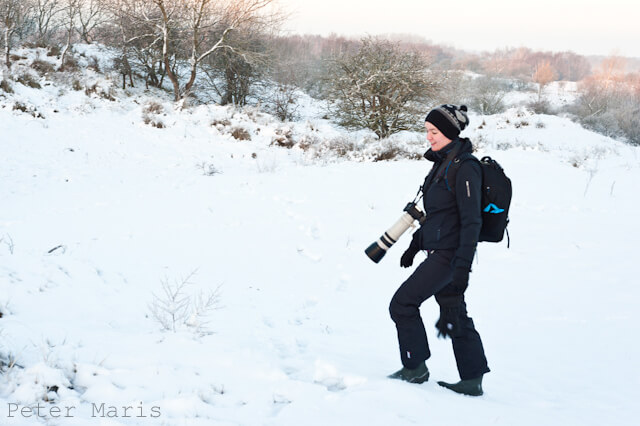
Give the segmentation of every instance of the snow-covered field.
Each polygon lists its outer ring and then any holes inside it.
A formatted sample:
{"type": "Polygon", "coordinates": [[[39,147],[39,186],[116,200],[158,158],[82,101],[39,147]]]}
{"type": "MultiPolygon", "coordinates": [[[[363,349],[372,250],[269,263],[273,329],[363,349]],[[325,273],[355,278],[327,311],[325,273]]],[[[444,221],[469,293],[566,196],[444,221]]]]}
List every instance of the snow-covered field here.
{"type": "MultiPolygon", "coordinates": [[[[262,113],[211,106],[180,111],[158,96],[163,110],[152,115],[166,127],[159,129],[143,123],[143,109],[155,95],[134,89],[128,97],[119,92],[114,102],[52,84],[36,90],[15,83],[15,93],[0,95],[0,357],[4,365],[0,378],[0,424],[97,425],[542,425],[633,425],[640,416],[640,344],[636,314],[640,292],[635,252],[640,236],[637,193],[640,182],[640,150],[587,131],[564,118],[536,115],[515,107],[498,116],[472,117],[472,127],[464,133],[479,144],[479,155],[491,155],[505,167],[515,186],[509,229],[512,243],[480,245],[467,296],[470,314],[482,336],[492,372],[484,378],[485,395],[476,399],[451,393],[434,382],[458,380],[450,341],[435,339],[436,303],[429,299],[422,308],[433,354],[428,363],[432,379],[421,386],[388,380],[386,375],[400,368],[395,329],[387,310],[390,297],[411,271],[399,268],[399,257],[410,240],[405,236],[377,266],[362,251],[398,218],[430,167],[426,161],[349,161],[337,156],[318,158],[313,149],[270,147],[271,141],[291,129],[294,140],[359,139],[320,119],[309,99],[302,121],[285,125],[262,113]],[[163,291],[185,282],[174,302],[175,320],[164,315],[167,331],[152,313],[169,300],[163,291]],[[251,134],[251,141],[235,140],[229,133],[237,125],[251,134]],[[27,106],[27,112],[12,109],[17,100],[27,106]],[[44,118],[33,117],[34,107],[44,118]]],[[[395,141],[419,153],[421,134],[404,134],[395,141]]]]}

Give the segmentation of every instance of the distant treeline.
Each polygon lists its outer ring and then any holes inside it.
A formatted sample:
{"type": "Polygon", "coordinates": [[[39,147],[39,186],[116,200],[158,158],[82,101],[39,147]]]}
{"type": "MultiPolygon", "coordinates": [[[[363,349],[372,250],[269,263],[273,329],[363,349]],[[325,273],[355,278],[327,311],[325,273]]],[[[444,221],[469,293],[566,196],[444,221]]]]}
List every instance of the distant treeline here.
{"type": "MultiPolygon", "coordinates": [[[[110,50],[111,64],[100,72],[117,73],[123,89],[139,84],[170,91],[178,102],[212,102],[242,106],[248,103],[258,104],[284,120],[295,120],[298,96],[301,90],[314,97],[326,100],[329,107],[328,116],[346,127],[372,129],[381,139],[399,131],[417,128],[417,115],[438,102],[465,102],[481,114],[493,114],[505,109],[502,99],[507,92],[514,90],[537,91],[537,101],[530,106],[537,112],[556,113],[546,104],[542,90],[549,82],[557,80],[580,82],[580,98],[569,112],[584,124],[603,133],[640,143],[640,93],[639,60],[614,56],[603,58],[586,57],[572,52],[540,52],[525,47],[500,49],[478,54],[435,44],[417,36],[395,35],[357,39],[340,36],[283,35],[280,30],[287,17],[274,0],[0,0],[0,43],[5,60],[0,62],[12,75],[12,63],[20,59],[13,53],[17,47],[41,47],[58,62],[52,71],[63,72],[78,69],[72,47],[74,43],[99,43],[110,50]]],[[[41,73],[53,66],[40,60],[31,66],[41,73]]],[[[92,67],[98,71],[99,58],[93,58],[92,67]]],[[[8,88],[11,84],[3,78],[2,87],[8,88]]]]}

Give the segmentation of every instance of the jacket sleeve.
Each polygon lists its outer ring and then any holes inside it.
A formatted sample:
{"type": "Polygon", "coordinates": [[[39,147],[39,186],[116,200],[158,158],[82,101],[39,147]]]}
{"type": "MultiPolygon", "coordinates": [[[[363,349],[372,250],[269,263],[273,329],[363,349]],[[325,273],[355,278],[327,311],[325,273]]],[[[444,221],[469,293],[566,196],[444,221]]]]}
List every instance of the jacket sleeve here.
{"type": "Polygon", "coordinates": [[[453,264],[454,267],[461,267],[470,270],[475,253],[482,224],[481,209],[482,173],[480,164],[474,160],[463,161],[456,176],[455,193],[458,210],[460,227],[460,238],[459,245],[456,251],[453,264]]]}

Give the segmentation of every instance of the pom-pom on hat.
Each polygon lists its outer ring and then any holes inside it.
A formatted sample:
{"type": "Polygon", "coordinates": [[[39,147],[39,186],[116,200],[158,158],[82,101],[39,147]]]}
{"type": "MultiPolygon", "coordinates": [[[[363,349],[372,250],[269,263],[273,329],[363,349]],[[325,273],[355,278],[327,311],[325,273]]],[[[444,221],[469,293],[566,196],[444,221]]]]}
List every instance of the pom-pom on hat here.
{"type": "Polygon", "coordinates": [[[457,106],[449,104],[445,104],[437,107],[430,111],[424,120],[432,124],[449,139],[454,140],[459,134],[470,123],[467,114],[467,109],[466,105],[457,106]]]}

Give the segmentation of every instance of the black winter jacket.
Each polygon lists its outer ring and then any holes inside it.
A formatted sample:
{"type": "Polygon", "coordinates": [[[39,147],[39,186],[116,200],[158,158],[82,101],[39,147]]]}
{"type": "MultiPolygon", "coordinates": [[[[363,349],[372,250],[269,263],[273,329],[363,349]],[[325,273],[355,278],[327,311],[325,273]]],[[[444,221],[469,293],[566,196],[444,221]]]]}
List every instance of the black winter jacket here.
{"type": "Polygon", "coordinates": [[[481,196],[482,174],[481,167],[478,160],[471,155],[473,148],[470,140],[465,138],[458,138],[453,141],[442,150],[435,152],[430,149],[424,157],[435,163],[427,176],[423,188],[423,204],[426,216],[426,220],[415,234],[413,244],[424,250],[443,249],[456,249],[455,256],[453,262],[453,267],[462,267],[470,270],[477,245],[482,222],[481,213],[481,196]],[[446,159],[448,155],[456,146],[460,146],[454,159],[444,166],[446,171],[439,180],[435,178],[440,166],[446,159]],[[453,173],[451,166],[452,161],[458,161],[461,156],[469,159],[462,162],[458,167],[457,173],[453,173]]]}

